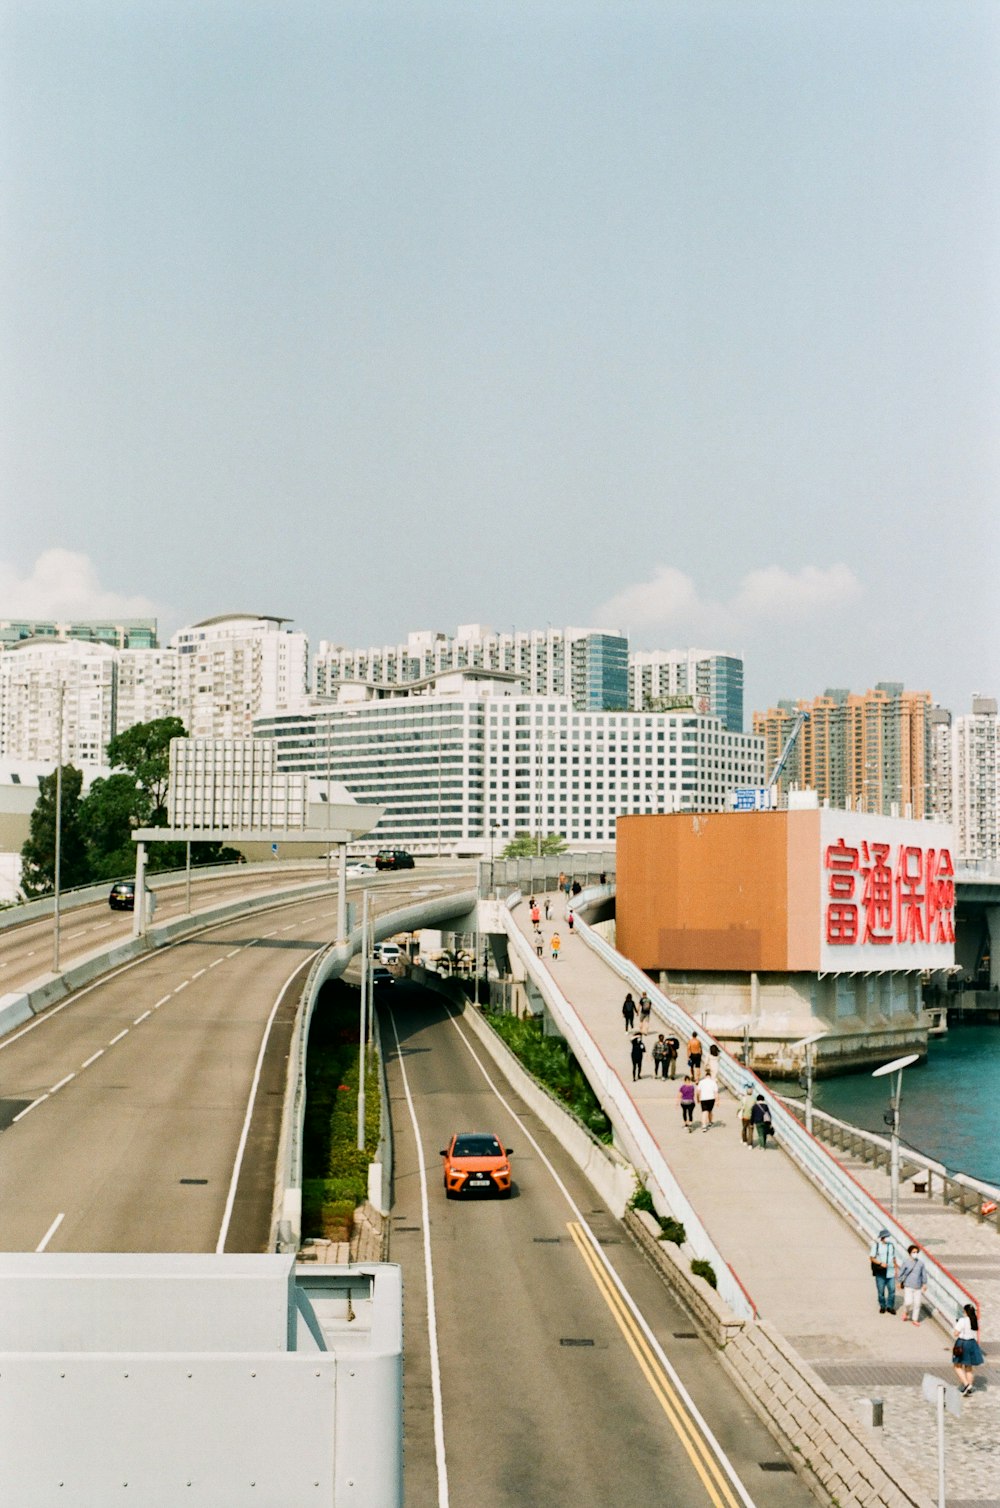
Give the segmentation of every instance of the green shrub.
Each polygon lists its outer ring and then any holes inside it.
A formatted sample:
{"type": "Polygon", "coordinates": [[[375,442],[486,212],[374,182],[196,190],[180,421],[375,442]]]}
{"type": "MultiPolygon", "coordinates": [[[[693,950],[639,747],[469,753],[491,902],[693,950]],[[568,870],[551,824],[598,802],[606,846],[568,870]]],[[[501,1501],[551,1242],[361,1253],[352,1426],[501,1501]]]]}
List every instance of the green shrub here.
{"type": "MultiPolygon", "coordinates": [[[[367,1055],[364,1149],[357,1148],[357,1107],[359,1075],[359,1051],[357,1031],[357,992],[339,983],[323,992],[311,1022],[307,1053],[303,1153],[303,1202],[302,1229],[304,1235],[326,1234],[345,1225],[345,1206],[350,1212],[367,1198],[368,1166],[377,1154],[380,1116],[380,1079],[374,1052],[367,1055]]],[[[329,1239],[346,1239],[339,1235],[329,1239]]]]}
{"type": "Polygon", "coordinates": [[[661,1232],[659,1239],[679,1246],[683,1245],[686,1239],[686,1231],[683,1223],[671,1217],[659,1217],[661,1232]]]}
{"type": "Polygon", "coordinates": [[[639,1182],[628,1204],[629,1208],[646,1212],[657,1218],[651,1195],[647,1187],[639,1182]]]}
{"type": "Polygon", "coordinates": [[[519,1017],[503,1014],[487,1014],[486,1018],[532,1077],[542,1084],[557,1098],[601,1141],[609,1144],[612,1139],[611,1126],[579,1065],[562,1038],[544,1036],[542,1019],[531,1016],[519,1017]]]}
{"type": "Polygon", "coordinates": [[[704,1259],[693,1258],[690,1265],[692,1273],[696,1276],[703,1278],[713,1289],[717,1289],[717,1281],[715,1272],[710,1262],[704,1259]]]}

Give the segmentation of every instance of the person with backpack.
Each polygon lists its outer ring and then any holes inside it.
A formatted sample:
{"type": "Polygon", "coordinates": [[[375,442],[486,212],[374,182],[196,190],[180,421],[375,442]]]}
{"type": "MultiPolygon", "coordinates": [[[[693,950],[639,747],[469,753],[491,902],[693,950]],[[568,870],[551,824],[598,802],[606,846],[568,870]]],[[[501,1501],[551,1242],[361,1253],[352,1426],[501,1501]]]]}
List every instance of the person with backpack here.
{"type": "Polygon", "coordinates": [[[636,1006],[631,992],[628,992],[622,1006],[622,1012],[625,1022],[625,1028],[628,1033],[632,1030],[636,1012],[636,1006]]]}
{"type": "Polygon", "coordinates": [[[663,1075],[672,1079],[676,1077],[676,1067],[679,1055],[680,1046],[679,1039],[672,1035],[666,1038],[667,1057],[663,1075]]]}
{"type": "Polygon", "coordinates": [[[869,1254],[871,1271],[875,1281],[880,1313],[895,1315],[895,1284],[897,1269],[897,1263],[894,1243],[888,1229],[883,1229],[872,1246],[869,1254]]]}
{"type": "Polygon", "coordinates": [[[758,1144],[761,1149],[766,1149],[768,1137],[773,1134],[773,1123],[770,1110],[763,1095],[758,1093],[751,1111],[751,1124],[757,1129],[758,1144]]]}
{"type": "Polygon", "coordinates": [[[634,1035],[631,1045],[632,1081],[642,1078],[642,1063],[646,1048],[645,1044],[640,1033],[634,1035]]]}

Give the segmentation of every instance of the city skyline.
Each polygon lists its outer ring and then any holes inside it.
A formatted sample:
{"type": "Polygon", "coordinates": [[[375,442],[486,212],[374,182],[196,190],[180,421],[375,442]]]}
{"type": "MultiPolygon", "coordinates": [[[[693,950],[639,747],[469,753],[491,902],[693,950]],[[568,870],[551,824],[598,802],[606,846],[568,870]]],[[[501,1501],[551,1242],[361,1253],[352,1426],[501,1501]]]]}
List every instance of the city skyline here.
{"type": "Polygon", "coordinates": [[[8,185],[0,249],[5,538],[0,550],[0,614],[157,616],[163,638],[221,612],[286,613],[313,643],[393,644],[411,629],[580,623],[623,630],[635,649],[714,644],[745,659],[747,712],[826,690],[896,680],[959,712],[1000,687],[998,457],[992,437],[998,397],[995,203],[1000,152],[994,81],[1000,54],[1000,17],[983,2],[644,5],[512,3],[492,15],[452,3],[337,8],[296,0],[278,8],[227,0],[144,7],[15,0],[4,8],[0,103],[8,185]]]}

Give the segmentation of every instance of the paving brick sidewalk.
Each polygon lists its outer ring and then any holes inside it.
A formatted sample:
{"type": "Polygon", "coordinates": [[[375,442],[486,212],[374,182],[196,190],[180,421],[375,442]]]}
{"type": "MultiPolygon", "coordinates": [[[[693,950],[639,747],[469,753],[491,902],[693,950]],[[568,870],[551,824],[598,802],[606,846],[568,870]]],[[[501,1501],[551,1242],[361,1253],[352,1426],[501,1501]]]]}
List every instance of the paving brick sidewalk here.
{"type": "MultiPolygon", "coordinates": [[[[700,1219],[758,1307],[853,1411],[860,1399],[877,1396],[884,1400],[883,1443],[935,1501],[937,1478],[935,1413],[921,1398],[920,1379],[928,1371],[952,1381],[949,1333],[929,1320],[917,1328],[879,1313],[865,1244],[781,1150],[772,1146],[765,1151],[743,1145],[734,1101],[723,1092],[711,1131],[685,1131],[676,1098],[679,1080],[654,1080],[650,1050],[641,1080],[632,1082],[629,1041],[620,1009],[627,986],[578,936],[569,933],[557,902],[552,922],[542,923],[546,967],[629,1092],[700,1219]],[[547,941],[557,929],[563,942],[560,958],[553,964],[547,941]]],[[[962,1420],[947,1418],[948,1503],[956,1508],[1000,1508],[1000,1368],[990,1362],[989,1345],[1000,1295],[1000,1237],[954,1211],[931,1212],[925,1199],[911,1212],[908,1198],[900,1207],[901,1222],[983,1302],[988,1366],[981,1368],[974,1397],[963,1404],[962,1420]]],[[[516,909],[514,919],[529,939],[533,936],[527,906],[516,909]]],[[[650,1049],[659,1029],[655,1014],[645,1040],[650,1049]]],[[[887,1196],[887,1189],[871,1188],[877,1197],[887,1196]]]]}

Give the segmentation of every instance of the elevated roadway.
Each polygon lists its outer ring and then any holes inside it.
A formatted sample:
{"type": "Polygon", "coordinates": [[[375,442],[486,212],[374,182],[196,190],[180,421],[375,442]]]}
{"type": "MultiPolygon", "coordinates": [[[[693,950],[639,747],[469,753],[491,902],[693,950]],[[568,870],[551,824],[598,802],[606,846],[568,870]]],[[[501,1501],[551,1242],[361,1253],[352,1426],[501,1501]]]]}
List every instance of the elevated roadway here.
{"type": "MultiPolygon", "coordinates": [[[[0,1246],[7,1250],[126,1251],[260,1251],[268,1248],[278,1134],[286,1079],[286,1057],[300,980],[317,953],[335,939],[336,897],[331,891],[204,929],[107,974],[0,1040],[0,1246]]],[[[376,913],[396,909],[418,890],[467,890],[468,875],[421,870],[401,876],[384,876],[374,883],[376,913]]]]}

